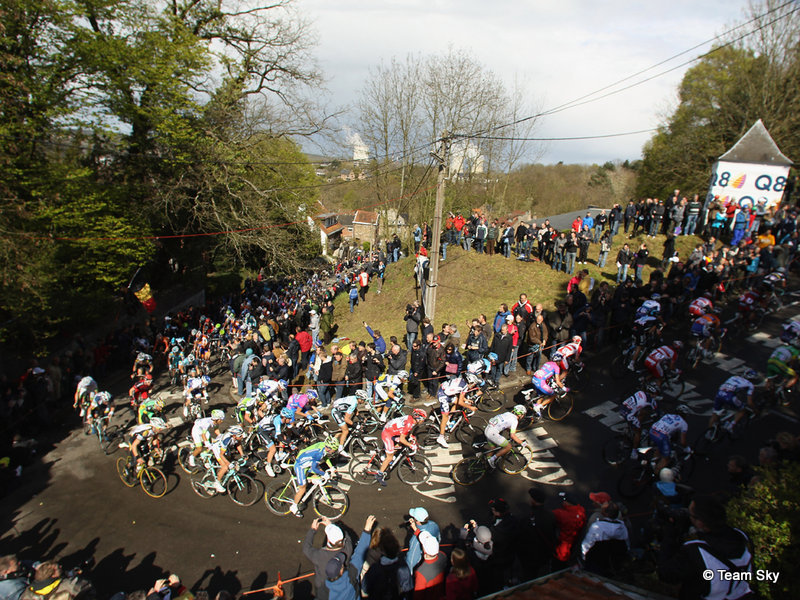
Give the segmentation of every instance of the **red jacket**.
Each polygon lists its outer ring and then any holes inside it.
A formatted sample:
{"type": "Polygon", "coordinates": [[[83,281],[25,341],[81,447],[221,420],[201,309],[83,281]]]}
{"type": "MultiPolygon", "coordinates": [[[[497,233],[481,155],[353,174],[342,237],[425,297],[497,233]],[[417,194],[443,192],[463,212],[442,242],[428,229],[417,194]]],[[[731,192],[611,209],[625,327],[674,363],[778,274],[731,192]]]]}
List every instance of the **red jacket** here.
{"type": "Polygon", "coordinates": [[[465,224],[465,220],[463,216],[459,215],[454,219],[454,225],[457,231],[461,231],[465,224]]]}
{"type": "Polygon", "coordinates": [[[301,352],[305,353],[311,350],[312,344],[312,337],[308,331],[303,330],[297,333],[295,337],[299,345],[301,352]]]}
{"type": "Polygon", "coordinates": [[[578,217],[572,222],[571,227],[576,233],[580,233],[582,226],[582,218],[578,217]]]}
{"type": "Polygon", "coordinates": [[[577,505],[562,505],[561,508],[553,510],[553,514],[556,520],[559,531],[558,543],[555,553],[558,560],[565,562],[570,558],[573,545],[578,534],[586,523],[586,512],[583,506],[577,505]]]}

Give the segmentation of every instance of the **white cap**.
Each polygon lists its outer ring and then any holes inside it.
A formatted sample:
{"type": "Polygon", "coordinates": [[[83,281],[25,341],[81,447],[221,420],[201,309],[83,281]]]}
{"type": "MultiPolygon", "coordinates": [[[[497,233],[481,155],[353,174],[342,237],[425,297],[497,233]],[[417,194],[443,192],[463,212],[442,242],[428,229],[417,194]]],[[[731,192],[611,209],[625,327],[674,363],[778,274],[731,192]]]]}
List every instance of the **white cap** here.
{"type": "Polygon", "coordinates": [[[409,510],[409,516],[417,521],[422,522],[426,521],[430,517],[426,509],[422,507],[417,507],[409,510]]]}
{"type": "Polygon", "coordinates": [[[327,539],[327,544],[331,546],[335,545],[342,541],[344,536],[341,528],[334,524],[330,524],[325,527],[325,532],[327,539]]]}
{"type": "Polygon", "coordinates": [[[419,540],[424,553],[430,556],[436,556],[439,551],[439,543],[433,535],[426,531],[422,531],[419,535],[419,540]]]}

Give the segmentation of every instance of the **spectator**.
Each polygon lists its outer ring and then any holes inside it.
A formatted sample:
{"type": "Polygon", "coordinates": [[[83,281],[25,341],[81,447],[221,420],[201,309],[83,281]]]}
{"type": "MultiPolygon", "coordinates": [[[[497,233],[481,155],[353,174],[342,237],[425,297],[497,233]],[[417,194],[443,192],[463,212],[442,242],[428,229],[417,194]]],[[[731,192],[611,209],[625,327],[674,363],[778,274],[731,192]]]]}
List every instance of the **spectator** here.
{"type": "Polygon", "coordinates": [[[430,396],[436,396],[441,377],[444,375],[445,361],[445,356],[444,349],[441,344],[439,338],[434,336],[431,343],[427,349],[426,353],[427,365],[427,371],[428,377],[426,383],[427,390],[430,396]]]}
{"type": "Polygon", "coordinates": [[[488,351],[488,343],[486,338],[483,333],[483,329],[476,319],[473,323],[465,344],[467,361],[470,362],[474,362],[481,359],[488,351]]]}
{"type": "Polygon", "coordinates": [[[369,284],[370,278],[369,273],[363,267],[357,279],[360,287],[359,294],[361,301],[365,301],[366,296],[369,290],[369,284]]]}
{"type": "Polygon", "coordinates": [[[321,600],[328,600],[328,588],[326,584],[328,562],[339,553],[343,553],[349,558],[353,553],[352,541],[344,536],[343,532],[339,526],[332,523],[326,518],[315,518],[306,535],[303,545],[303,554],[314,564],[314,584],[317,598],[321,600]],[[313,544],[315,536],[320,525],[324,525],[324,529],[326,540],[325,546],[321,548],[314,548],[313,544]]]}
{"type": "Polygon", "coordinates": [[[460,353],[456,350],[455,345],[450,341],[445,347],[445,372],[447,373],[448,379],[454,379],[462,370],[462,365],[463,359],[460,353]]]}
{"type": "Polygon", "coordinates": [[[354,306],[358,305],[359,299],[359,295],[358,290],[355,284],[353,284],[350,289],[348,296],[349,298],[349,302],[350,312],[353,313],[354,311],[354,306]]]}
{"type": "Polygon", "coordinates": [[[422,550],[422,561],[417,566],[413,574],[414,582],[413,600],[439,600],[444,596],[445,588],[446,572],[448,561],[446,555],[440,551],[439,541],[428,532],[418,528],[413,520],[411,526],[415,536],[418,537],[422,550]]]}
{"type": "Polygon", "coordinates": [[[386,352],[386,343],[378,329],[373,331],[366,321],[362,321],[363,325],[375,344],[377,352],[383,356],[386,352]]]}
{"type": "Polygon", "coordinates": [[[89,582],[77,577],[70,577],[65,574],[60,564],[54,561],[46,561],[36,567],[31,583],[20,596],[20,600],[71,600],[79,597],[83,599],[95,597],[94,590],[89,582]]]}
{"type": "Polygon", "coordinates": [[[472,600],[476,595],[478,591],[478,581],[475,569],[470,564],[465,551],[460,548],[454,548],[450,557],[451,570],[446,579],[445,590],[445,600],[472,600]]]}
{"type": "Polygon", "coordinates": [[[557,523],[552,511],[545,507],[546,497],[544,490],[538,487],[531,487],[529,493],[531,510],[529,519],[525,526],[525,538],[530,542],[524,546],[524,556],[523,565],[526,570],[526,577],[535,578],[550,572],[551,568],[551,562],[555,552],[557,540],[557,523]]]}
{"type": "MultiPolygon", "coordinates": [[[[405,562],[400,559],[401,551],[400,544],[390,529],[382,528],[378,536],[379,540],[377,548],[380,554],[378,560],[373,562],[362,578],[362,594],[369,600],[383,600],[387,598],[400,598],[406,600],[410,599],[414,584],[411,574],[405,562]]],[[[360,552],[354,555],[354,562],[364,562],[364,558],[369,547],[370,531],[366,530],[370,523],[369,517],[365,529],[361,535],[358,545],[360,552]]],[[[374,516],[371,523],[374,524],[374,516]]]]}
{"type": "Polygon", "coordinates": [[[508,366],[511,356],[513,345],[513,339],[509,332],[508,324],[504,323],[501,327],[500,333],[495,335],[490,351],[497,355],[497,362],[493,369],[491,377],[492,381],[495,386],[499,385],[499,380],[501,373],[507,373],[508,366]]]}
{"type": "Polygon", "coordinates": [[[519,522],[511,514],[509,504],[503,498],[494,498],[489,504],[493,519],[493,523],[490,527],[492,533],[493,547],[493,569],[495,576],[495,581],[501,587],[508,584],[516,555],[520,532],[519,522]]]}
{"type": "Polygon", "coordinates": [[[586,512],[583,506],[579,505],[573,498],[572,495],[566,492],[560,492],[559,495],[561,499],[562,503],[561,507],[552,511],[558,525],[559,532],[555,555],[555,559],[563,565],[567,563],[572,555],[572,550],[577,536],[583,527],[586,521],[586,512]]]}
{"type": "Polygon", "coordinates": [[[408,384],[408,391],[414,399],[420,399],[420,381],[426,377],[427,364],[426,352],[422,347],[420,340],[415,340],[412,344],[411,350],[410,367],[410,374],[408,384]]]}
{"type": "Polygon", "coordinates": [[[558,301],[556,305],[557,310],[549,313],[547,316],[547,323],[549,330],[549,336],[551,339],[551,353],[566,342],[569,338],[571,329],[573,325],[573,317],[568,311],[567,303],[563,301],[558,301]]]}
{"type": "Polygon", "coordinates": [[[624,233],[627,234],[630,225],[634,222],[634,229],[635,231],[635,226],[637,211],[636,206],[633,201],[634,200],[629,200],[629,202],[625,209],[623,218],[624,222],[624,233]]]}
{"type": "Polygon", "coordinates": [[[599,215],[595,218],[594,223],[594,232],[592,241],[597,244],[605,227],[608,222],[608,217],[604,208],[599,215]]]}
{"type": "Polygon", "coordinates": [[[526,374],[530,376],[532,372],[538,369],[542,351],[543,348],[547,346],[548,336],[548,328],[544,321],[544,314],[540,312],[534,317],[534,321],[528,329],[526,333],[527,343],[526,353],[529,355],[526,358],[526,374]]]}
{"type": "Polygon", "coordinates": [[[591,231],[594,226],[595,222],[594,218],[591,216],[590,212],[587,212],[585,217],[582,220],[581,226],[581,230],[585,228],[590,231],[591,231]]]}
{"type": "Polygon", "coordinates": [[[403,317],[406,322],[406,341],[407,349],[411,349],[413,341],[416,339],[419,331],[419,327],[422,320],[422,315],[419,301],[416,301],[406,306],[406,315],[403,317]]]}
{"type": "MultiPolygon", "coordinates": [[[[398,344],[394,344],[387,356],[387,373],[391,375],[395,374],[402,370],[406,370],[407,356],[407,351],[402,349],[398,344]]],[[[377,349],[377,343],[376,345],[376,351],[377,349]]]]}
{"type": "Polygon", "coordinates": [[[473,519],[463,526],[460,536],[467,544],[467,553],[476,572],[478,580],[479,592],[481,596],[491,593],[493,589],[493,564],[492,557],[494,545],[491,530],[485,526],[479,526],[473,519]]]}
{"type": "Polygon", "coordinates": [[[589,228],[585,224],[578,236],[578,243],[579,251],[578,262],[581,264],[586,264],[588,259],[588,251],[591,241],[591,233],[589,228]]]}
{"type": "Polygon", "coordinates": [[[575,233],[571,233],[565,244],[564,250],[565,256],[565,270],[568,275],[572,275],[576,263],[578,247],[578,241],[575,233]]]}
{"type": "Polygon", "coordinates": [[[0,600],[18,600],[27,587],[27,579],[21,570],[21,566],[16,556],[12,555],[0,556],[0,600]]]}
{"type": "Polygon", "coordinates": [[[611,248],[611,231],[609,230],[602,234],[602,236],[599,241],[600,243],[600,250],[599,252],[597,266],[601,268],[605,267],[608,254],[611,248]]]}
{"type": "Polygon", "coordinates": [[[642,276],[643,269],[646,264],[649,253],[646,243],[642,243],[634,259],[635,269],[635,280],[637,284],[643,283],[642,276]]]}
{"type": "MultiPolygon", "coordinates": [[[[415,526],[417,530],[429,532],[437,541],[441,541],[441,536],[440,529],[437,523],[429,519],[428,511],[422,507],[416,507],[409,510],[409,517],[408,521],[413,530],[415,526]]],[[[406,553],[406,563],[410,571],[414,569],[422,559],[422,550],[418,535],[413,535],[410,540],[408,549],[406,553]]]]}
{"type": "Polygon", "coordinates": [[[551,265],[551,269],[561,271],[563,259],[564,259],[564,250],[567,243],[567,239],[565,233],[561,232],[553,243],[553,260],[551,265]]]}
{"type": "Polygon", "coordinates": [[[585,562],[586,568],[604,574],[608,572],[604,564],[606,560],[614,555],[619,559],[623,558],[630,546],[628,530],[620,518],[620,512],[618,506],[612,502],[607,502],[602,505],[600,517],[589,526],[581,544],[581,555],[585,562]],[[600,543],[613,541],[621,542],[616,549],[614,544],[604,544],[601,552],[599,545],[595,553],[590,552],[600,543]],[[598,556],[602,553],[605,557],[598,556]]]}

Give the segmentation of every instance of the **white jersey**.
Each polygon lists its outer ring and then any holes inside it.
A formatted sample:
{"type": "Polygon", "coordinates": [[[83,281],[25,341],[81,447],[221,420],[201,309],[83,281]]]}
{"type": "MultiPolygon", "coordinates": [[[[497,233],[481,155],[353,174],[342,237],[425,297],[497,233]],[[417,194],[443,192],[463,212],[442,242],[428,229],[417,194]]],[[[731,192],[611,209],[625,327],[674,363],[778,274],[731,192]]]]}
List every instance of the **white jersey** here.
{"type": "Polygon", "coordinates": [[[214,426],[212,417],[205,417],[196,420],[192,428],[192,435],[194,438],[196,434],[199,436],[206,432],[211,430],[214,426]]]}
{"type": "Polygon", "coordinates": [[[623,402],[623,406],[628,410],[631,415],[636,415],[643,409],[649,407],[655,408],[655,403],[651,401],[647,394],[642,391],[637,391],[636,393],[628,398],[623,402]]]}
{"type": "Polygon", "coordinates": [[[278,381],[272,380],[264,380],[259,383],[258,387],[259,391],[263,393],[266,397],[273,397],[279,395],[279,385],[278,381]]]}
{"type": "Polygon", "coordinates": [[[95,391],[98,389],[98,385],[94,379],[90,375],[82,378],[79,382],[77,386],[78,391],[82,394],[91,391],[95,391]]]}
{"type": "Polygon", "coordinates": [[[440,389],[440,393],[449,397],[455,397],[469,389],[469,383],[462,377],[458,377],[442,384],[440,389]]]}
{"type": "Polygon", "coordinates": [[[682,417],[676,414],[666,414],[652,426],[652,430],[656,431],[670,437],[676,433],[684,433],[688,431],[688,425],[682,417]]]}
{"type": "Polygon", "coordinates": [[[723,383],[718,390],[718,395],[723,395],[729,398],[738,395],[739,392],[745,391],[748,396],[752,394],[754,390],[754,384],[741,376],[732,376],[723,383]]]}
{"type": "Polygon", "coordinates": [[[497,432],[501,432],[507,429],[512,432],[516,431],[519,421],[517,416],[511,412],[506,412],[501,414],[493,416],[488,423],[487,428],[491,428],[497,432]]]}

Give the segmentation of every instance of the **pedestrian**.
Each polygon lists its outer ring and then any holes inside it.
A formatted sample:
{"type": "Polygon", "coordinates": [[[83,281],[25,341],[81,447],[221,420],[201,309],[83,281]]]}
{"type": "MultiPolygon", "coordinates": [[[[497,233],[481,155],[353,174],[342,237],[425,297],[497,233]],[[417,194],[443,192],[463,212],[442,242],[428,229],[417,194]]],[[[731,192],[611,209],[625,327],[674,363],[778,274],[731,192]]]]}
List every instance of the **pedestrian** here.
{"type": "Polygon", "coordinates": [[[446,574],[448,560],[446,556],[440,549],[439,541],[429,532],[417,528],[412,520],[411,527],[414,534],[419,540],[422,550],[422,560],[417,566],[413,573],[414,585],[413,600],[439,600],[444,597],[446,574]]]}
{"type": "Polygon", "coordinates": [[[406,315],[403,317],[406,322],[406,341],[407,349],[411,349],[413,341],[416,339],[419,331],[419,327],[422,320],[422,315],[419,301],[416,301],[406,306],[406,315]]]}
{"type": "Polygon", "coordinates": [[[326,518],[315,518],[307,533],[302,547],[303,553],[314,565],[314,581],[316,598],[323,600],[328,600],[327,573],[328,562],[337,554],[342,553],[349,559],[353,552],[352,541],[344,536],[342,529],[337,525],[332,523],[326,518]],[[324,526],[326,541],[324,546],[316,549],[313,545],[315,536],[321,525],[324,526]]]}
{"type": "Polygon", "coordinates": [[[454,548],[450,557],[450,572],[446,578],[445,589],[445,600],[471,600],[476,597],[478,590],[478,579],[475,569],[471,566],[467,557],[467,553],[461,548],[454,548]]]}
{"type": "Polygon", "coordinates": [[[564,250],[566,262],[565,267],[566,274],[572,275],[573,273],[577,257],[578,245],[577,237],[575,233],[571,233],[565,244],[564,250]]]}
{"type": "Polygon", "coordinates": [[[611,248],[611,233],[609,229],[602,234],[602,236],[599,241],[600,245],[600,249],[599,253],[597,266],[601,268],[605,267],[608,254],[611,248]]]}
{"type": "Polygon", "coordinates": [[[646,243],[642,243],[634,259],[635,269],[635,280],[637,284],[643,283],[642,276],[643,269],[646,264],[649,253],[646,243]]]}
{"type": "Polygon", "coordinates": [[[564,260],[564,249],[567,243],[566,234],[562,231],[553,242],[553,258],[551,266],[551,270],[561,271],[562,263],[564,260]]]}
{"type": "Polygon", "coordinates": [[[349,302],[350,312],[353,313],[354,311],[354,306],[358,305],[359,299],[359,295],[358,290],[355,284],[353,284],[348,294],[349,298],[349,302]]]}
{"type": "MultiPolygon", "coordinates": [[[[437,523],[430,519],[428,511],[422,507],[414,507],[409,510],[408,522],[413,531],[416,526],[417,530],[428,532],[440,543],[441,537],[440,529],[437,523]]],[[[409,541],[409,545],[406,554],[406,563],[412,573],[422,559],[422,549],[418,535],[413,535],[409,541]]]]}
{"type": "Polygon", "coordinates": [[[632,253],[628,244],[625,243],[618,253],[616,260],[617,272],[616,283],[619,284],[627,278],[628,269],[632,261],[633,257],[632,253]]]}

